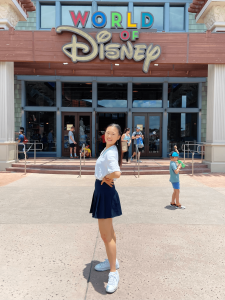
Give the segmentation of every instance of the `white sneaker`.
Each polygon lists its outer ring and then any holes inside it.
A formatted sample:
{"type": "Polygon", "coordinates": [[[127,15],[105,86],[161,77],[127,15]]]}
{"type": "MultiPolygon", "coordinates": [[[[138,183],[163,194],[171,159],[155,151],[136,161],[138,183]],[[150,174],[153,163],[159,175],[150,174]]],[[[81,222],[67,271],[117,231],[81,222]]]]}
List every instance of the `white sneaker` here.
{"type": "MultiPolygon", "coordinates": [[[[103,271],[110,270],[110,265],[108,259],[105,259],[105,261],[100,263],[95,266],[95,270],[98,271],[103,271]]],[[[116,260],[116,269],[119,269],[119,263],[117,259],[116,260]]]]}
{"type": "Polygon", "coordinates": [[[140,163],[142,163],[142,161],[140,160],[137,161],[140,163]]]}
{"type": "Polygon", "coordinates": [[[106,292],[109,293],[113,293],[117,290],[119,282],[119,275],[118,271],[114,272],[110,272],[108,276],[109,277],[108,282],[106,289],[106,292]]]}
{"type": "Polygon", "coordinates": [[[131,157],[130,159],[131,163],[133,161],[133,157],[131,157]]]}

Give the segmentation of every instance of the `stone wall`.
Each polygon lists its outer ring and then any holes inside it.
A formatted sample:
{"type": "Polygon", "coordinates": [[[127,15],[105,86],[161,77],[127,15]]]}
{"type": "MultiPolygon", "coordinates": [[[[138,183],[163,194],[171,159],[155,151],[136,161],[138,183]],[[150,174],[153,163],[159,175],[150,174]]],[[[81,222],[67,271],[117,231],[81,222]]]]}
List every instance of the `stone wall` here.
{"type": "Polygon", "coordinates": [[[197,24],[195,18],[195,14],[191,13],[189,13],[189,32],[193,33],[198,32],[205,32],[207,30],[205,24],[197,24]]]}
{"type": "Polygon", "coordinates": [[[15,118],[15,132],[18,132],[21,125],[21,81],[18,81],[15,77],[14,80],[14,100],[15,118]]]}
{"type": "MultiPolygon", "coordinates": [[[[32,12],[28,12],[28,16],[29,16],[27,20],[27,21],[22,22],[24,21],[18,22],[18,23],[15,29],[16,30],[36,30],[36,11],[32,12]]],[[[34,5],[36,4],[33,0],[34,5]]]]}
{"type": "Polygon", "coordinates": [[[206,142],[206,130],[207,114],[207,82],[206,82],[202,84],[202,109],[201,114],[202,118],[201,131],[201,140],[202,142],[206,142]]]}

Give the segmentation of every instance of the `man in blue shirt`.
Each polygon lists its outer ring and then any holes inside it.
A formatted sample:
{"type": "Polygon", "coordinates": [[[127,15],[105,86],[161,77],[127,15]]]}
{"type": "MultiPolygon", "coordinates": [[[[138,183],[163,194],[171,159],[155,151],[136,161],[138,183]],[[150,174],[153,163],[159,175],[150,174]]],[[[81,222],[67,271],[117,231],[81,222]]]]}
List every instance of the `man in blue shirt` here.
{"type": "Polygon", "coordinates": [[[179,172],[181,168],[181,164],[177,167],[176,161],[178,160],[179,156],[178,152],[174,151],[170,156],[171,161],[170,164],[170,181],[172,184],[174,191],[172,195],[172,200],[170,204],[170,205],[175,207],[178,208],[185,209],[185,207],[180,204],[179,201],[180,187],[179,172]],[[175,202],[176,199],[176,204],[175,202]]]}

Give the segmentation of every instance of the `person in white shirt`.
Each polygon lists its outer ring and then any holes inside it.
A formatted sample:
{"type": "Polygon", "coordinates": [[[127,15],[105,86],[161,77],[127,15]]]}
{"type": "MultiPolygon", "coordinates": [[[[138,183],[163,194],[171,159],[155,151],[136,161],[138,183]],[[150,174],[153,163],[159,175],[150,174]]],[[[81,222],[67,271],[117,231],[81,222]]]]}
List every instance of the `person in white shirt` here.
{"type": "Polygon", "coordinates": [[[119,274],[117,270],[119,266],[118,260],[116,258],[116,236],[114,231],[112,219],[115,217],[122,215],[122,213],[119,196],[114,185],[114,179],[119,178],[121,175],[120,167],[122,163],[122,157],[121,136],[122,134],[120,126],[116,124],[112,124],[107,127],[105,134],[106,147],[102,152],[96,163],[95,170],[95,175],[96,179],[95,186],[90,212],[92,213],[92,217],[98,219],[99,229],[102,239],[105,245],[106,251],[108,257],[109,258],[95,266],[95,271],[103,271],[110,270],[108,282],[106,289],[106,293],[112,293],[117,290],[119,281],[119,274]]]}
{"type": "Polygon", "coordinates": [[[70,152],[70,158],[73,158],[73,148],[74,150],[74,158],[76,158],[77,157],[76,152],[76,146],[74,146],[78,143],[75,142],[74,135],[74,128],[75,130],[74,126],[72,126],[68,134],[69,138],[70,152]]]}

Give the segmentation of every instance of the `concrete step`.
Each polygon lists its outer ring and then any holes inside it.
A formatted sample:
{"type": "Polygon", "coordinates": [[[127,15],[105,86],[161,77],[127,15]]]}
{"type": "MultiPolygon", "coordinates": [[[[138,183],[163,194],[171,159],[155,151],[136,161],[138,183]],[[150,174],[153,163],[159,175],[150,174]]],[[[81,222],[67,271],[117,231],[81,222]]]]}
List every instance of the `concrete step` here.
{"type": "MultiPolygon", "coordinates": [[[[46,170],[44,169],[53,170],[67,170],[78,171],[80,170],[80,166],[76,164],[77,165],[43,165],[35,164],[37,165],[31,164],[27,164],[27,169],[33,169],[46,170]]],[[[146,165],[148,164],[141,163],[140,165],[140,169],[147,171],[156,170],[164,170],[168,171],[169,167],[168,165],[163,166],[161,165],[146,165]]],[[[123,171],[131,171],[138,167],[134,164],[129,164],[131,165],[123,165],[121,169],[123,171]]],[[[87,165],[82,165],[82,170],[90,171],[94,171],[95,169],[95,165],[89,165],[85,164],[87,165]]],[[[195,170],[196,169],[207,169],[207,165],[198,163],[194,165],[195,170]]],[[[14,168],[24,168],[24,164],[20,163],[15,163],[11,165],[14,168]]],[[[189,164],[185,167],[184,171],[192,169],[192,166],[193,165],[189,164]]]]}
{"type": "MultiPolygon", "coordinates": [[[[80,174],[79,170],[72,170],[66,169],[68,170],[58,169],[37,168],[27,168],[27,173],[31,173],[50,174],[61,174],[74,175],[78,175],[80,174]]],[[[168,168],[164,170],[158,169],[147,169],[140,168],[140,175],[169,175],[169,172],[168,168]]],[[[11,167],[6,169],[6,171],[11,172],[17,172],[24,173],[24,167],[11,167]]],[[[138,173],[137,168],[135,171],[134,167],[132,170],[126,170],[122,172],[122,175],[137,175],[138,173]]],[[[210,173],[210,169],[203,167],[205,168],[198,168],[194,169],[194,173],[210,173]]],[[[82,169],[82,175],[94,175],[94,170],[86,170],[82,169]]],[[[180,174],[191,174],[193,170],[189,169],[186,169],[186,168],[182,170],[181,169],[180,174]]]]}

